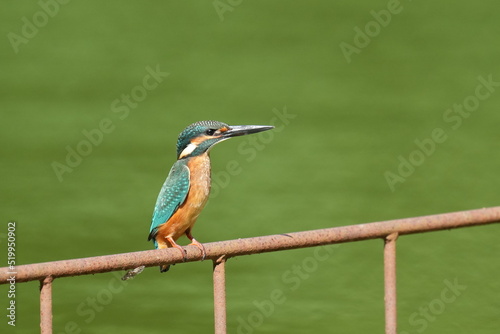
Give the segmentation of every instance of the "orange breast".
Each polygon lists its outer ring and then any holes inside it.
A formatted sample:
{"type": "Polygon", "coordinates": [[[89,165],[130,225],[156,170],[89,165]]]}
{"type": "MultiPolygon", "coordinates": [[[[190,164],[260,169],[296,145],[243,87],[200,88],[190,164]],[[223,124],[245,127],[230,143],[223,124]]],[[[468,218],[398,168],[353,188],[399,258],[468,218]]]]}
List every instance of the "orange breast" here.
{"type": "Polygon", "coordinates": [[[190,186],[188,194],[184,202],[166,223],[162,224],[159,228],[156,238],[157,242],[161,245],[165,244],[165,237],[171,237],[176,240],[185,233],[188,228],[192,228],[206,203],[210,192],[210,160],[207,152],[199,156],[190,158],[187,165],[190,171],[190,186]]]}

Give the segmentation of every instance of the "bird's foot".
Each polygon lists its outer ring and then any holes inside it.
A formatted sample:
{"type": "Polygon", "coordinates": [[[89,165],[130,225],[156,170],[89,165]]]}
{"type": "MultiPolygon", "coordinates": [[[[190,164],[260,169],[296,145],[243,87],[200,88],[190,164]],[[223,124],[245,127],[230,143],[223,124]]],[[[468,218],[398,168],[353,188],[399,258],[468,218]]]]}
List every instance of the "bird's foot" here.
{"type": "Polygon", "coordinates": [[[206,256],[206,251],[204,245],[199,242],[196,239],[192,238],[191,240],[192,242],[188,245],[193,245],[197,247],[201,251],[202,255],[202,261],[205,260],[206,256]]]}
{"type": "Polygon", "coordinates": [[[172,246],[172,247],[176,248],[181,251],[183,259],[183,262],[186,262],[187,260],[187,253],[185,249],[181,246],[176,243],[171,237],[170,237],[165,238],[169,241],[172,246]]]}
{"type": "Polygon", "coordinates": [[[182,254],[183,260],[183,262],[186,262],[187,260],[187,251],[181,246],[176,244],[175,246],[174,244],[174,247],[180,250],[182,254]]]}

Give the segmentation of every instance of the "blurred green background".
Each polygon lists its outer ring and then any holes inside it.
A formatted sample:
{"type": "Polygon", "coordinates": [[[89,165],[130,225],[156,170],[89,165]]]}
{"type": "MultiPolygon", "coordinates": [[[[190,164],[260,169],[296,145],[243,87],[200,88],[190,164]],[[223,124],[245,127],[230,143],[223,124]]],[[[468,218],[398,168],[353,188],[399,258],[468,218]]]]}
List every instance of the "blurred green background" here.
{"type": "MultiPolygon", "coordinates": [[[[0,70],[1,206],[1,267],[6,265],[5,235],[9,219],[17,221],[17,262],[23,264],[152,249],[146,240],[155,199],[174,159],[177,134],[190,123],[210,118],[233,124],[274,124],[279,128],[275,132],[227,141],[212,150],[214,195],[197,222],[194,234],[202,243],[478,208],[498,205],[500,86],[482,87],[478,77],[500,82],[500,25],[495,1],[363,1],[194,1],[170,2],[76,1],[58,5],[43,1],[5,2],[1,14],[2,33],[0,70]],[[419,164],[403,181],[388,185],[386,172],[397,174],[402,156],[419,164]],[[446,138],[427,155],[416,153],[415,139],[428,143],[435,128],[443,129],[446,138]],[[68,150],[84,150],[89,153],[57,176],[53,162],[66,165],[68,150]],[[143,81],[151,70],[167,73],[153,89],[154,80],[143,81]],[[447,109],[468,102],[471,112],[461,115],[447,109]],[[86,146],[86,132],[94,133],[96,145],[86,146]],[[227,168],[236,161],[239,171],[227,178],[227,168]],[[356,49],[347,58],[340,46],[348,44],[356,49]],[[95,134],[103,119],[108,133],[95,134]],[[473,98],[477,89],[487,98],[473,98]],[[358,35],[368,27],[369,37],[358,35]]],[[[375,240],[320,250],[307,249],[243,257],[228,261],[228,333],[383,333],[382,241],[375,240]],[[269,302],[279,294],[279,302],[269,302]]],[[[500,326],[499,225],[474,228],[402,237],[398,244],[398,313],[400,333],[497,333],[500,326]],[[444,302],[442,295],[455,297],[454,302],[444,302]]],[[[56,280],[54,286],[54,333],[213,333],[211,262],[176,265],[165,275],[152,267],[125,286],[118,279],[122,272],[56,280]]],[[[15,329],[6,324],[7,286],[1,286],[1,333],[34,333],[39,329],[38,282],[17,284],[17,321],[15,329]]]]}

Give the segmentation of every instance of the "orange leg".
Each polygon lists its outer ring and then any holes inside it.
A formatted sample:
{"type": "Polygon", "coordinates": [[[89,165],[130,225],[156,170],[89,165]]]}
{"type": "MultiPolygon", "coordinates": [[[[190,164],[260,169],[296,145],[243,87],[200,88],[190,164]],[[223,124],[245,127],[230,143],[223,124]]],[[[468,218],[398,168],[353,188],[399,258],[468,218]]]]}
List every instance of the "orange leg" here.
{"type": "Polygon", "coordinates": [[[188,238],[191,241],[190,245],[193,245],[200,249],[200,250],[202,254],[202,262],[206,257],[206,251],[203,245],[194,238],[191,233],[191,230],[192,229],[188,228],[185,233],[188,238]]]}
{"type": "Polygon", "coordinates": [[[176,248],[180,250],[182,254],[184,263],[187,259],[187,254],[185,250],[173,240],[173,238],[169,236],[168,236],[164,238],[169,242],[171,246],[176,248]]]}

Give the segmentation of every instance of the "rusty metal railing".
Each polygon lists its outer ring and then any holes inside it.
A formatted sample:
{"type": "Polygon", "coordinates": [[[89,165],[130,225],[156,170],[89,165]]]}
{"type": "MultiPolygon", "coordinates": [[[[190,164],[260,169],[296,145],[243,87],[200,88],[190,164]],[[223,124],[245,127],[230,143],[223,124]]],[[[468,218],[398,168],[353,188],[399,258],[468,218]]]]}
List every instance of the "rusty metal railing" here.
{"type": "MultiPolygon", "coordinates": [[[[396,283],[396,240],[402,235],[489,224],[500,222],[500,206],[474,210],[402,219],[291,233],[209,243],[204,244],[207,258],[213,260],[215,334],[226,333],[225,269],[227,260],[232,257],[268,252],[341,243],[380,238],[384,239],[384,288],[386,334],[397,334],[396,283]]],[[[16,283],[26,282],[36,280],[40,280],[40,300],[41,334],[52,333],[52,285],[55,278],[85,275],[136,268],[142,265],[146,267],[185,262],[182,256],[177,249],[162,249],[94,257],[16,266],[16,283]]],[[[187,262],[201,261],[200,250],[194,246],[186,246],[187,262]]],[[[9,268],[4,266],[0,271],[0,284],[8,284],[9,268]]]]}

